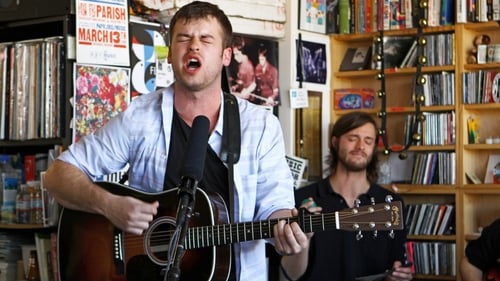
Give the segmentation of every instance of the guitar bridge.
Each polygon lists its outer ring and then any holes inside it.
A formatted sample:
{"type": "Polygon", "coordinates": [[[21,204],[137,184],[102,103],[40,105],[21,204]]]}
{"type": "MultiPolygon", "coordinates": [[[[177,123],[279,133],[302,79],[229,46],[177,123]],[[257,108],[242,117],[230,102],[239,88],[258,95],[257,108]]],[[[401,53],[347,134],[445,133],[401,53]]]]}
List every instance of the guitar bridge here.
{"type": "Polygon", "coordinates": [[[125,267],[124,258],[123,247],[124,243],[123,238],[124,240],[124,235],[122,231],[116,228],[114,228],[113,241],[113,258],[116,271],[116,274],[120,275],[124,275],[125,273],[125,267]]]}

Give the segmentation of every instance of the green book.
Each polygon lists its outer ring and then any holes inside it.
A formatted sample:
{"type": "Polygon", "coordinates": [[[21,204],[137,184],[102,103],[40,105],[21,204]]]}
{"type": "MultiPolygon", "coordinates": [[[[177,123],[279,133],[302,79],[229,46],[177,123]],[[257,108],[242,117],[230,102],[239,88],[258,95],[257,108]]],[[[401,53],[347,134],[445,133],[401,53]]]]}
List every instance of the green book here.
{"type": "Polygon", "coordinates": [[[339,34],[347,34],[351,33],[350,30],[351,8],[351,3],[350,5],[351,0],[339,0],[339,34]]]}

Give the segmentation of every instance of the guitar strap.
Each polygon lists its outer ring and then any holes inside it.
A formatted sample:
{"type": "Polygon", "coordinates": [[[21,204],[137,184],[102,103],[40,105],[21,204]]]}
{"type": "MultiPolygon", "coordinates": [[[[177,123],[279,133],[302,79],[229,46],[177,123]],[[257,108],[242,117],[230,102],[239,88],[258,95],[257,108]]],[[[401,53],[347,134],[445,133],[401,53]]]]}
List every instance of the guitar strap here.
{"type": "Polygon", "coordinates": [[[234,211],[234,165],[239,161],[240,153],[241,139],[240,120],[238,104],[235,96],[231,94],[224,92],[224,105],[223,126],[223,130],[221,154],[221,160],[228,165],[228,201],[229,206],[230,220],[233,221],[234,211]]]}

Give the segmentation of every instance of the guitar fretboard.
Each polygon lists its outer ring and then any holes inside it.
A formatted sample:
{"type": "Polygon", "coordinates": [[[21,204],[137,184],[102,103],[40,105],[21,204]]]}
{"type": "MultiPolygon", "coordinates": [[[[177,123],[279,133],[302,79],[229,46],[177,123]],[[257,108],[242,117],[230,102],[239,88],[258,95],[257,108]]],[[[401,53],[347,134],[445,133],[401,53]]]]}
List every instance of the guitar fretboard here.
{"type": "Polygon", "coordinates": [[[306,215],[305,213],[297,217],[282,218],[256,222],[248,222],[232,224],[222,224],[210,226],[202,226],[189,228],[185,238],[184,245],[186,249],[192,249],[206,247],[223,245],[254,240],[272,238],[274,234],[273,227],[281,220],[285,220],[288,224],[297,222],[305,232],[314,232],[338,229],[353,231],[360,230],[381,230],[402,229],[401,216],[401,202],[392,202],[372,206],[368,206],[330,213],[306,215]]]}

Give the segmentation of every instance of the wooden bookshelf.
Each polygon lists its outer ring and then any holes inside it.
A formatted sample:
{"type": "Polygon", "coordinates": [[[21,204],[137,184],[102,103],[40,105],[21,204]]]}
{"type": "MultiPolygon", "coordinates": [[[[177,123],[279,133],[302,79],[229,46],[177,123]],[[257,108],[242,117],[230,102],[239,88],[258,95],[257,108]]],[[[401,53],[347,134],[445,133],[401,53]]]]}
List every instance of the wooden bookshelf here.
{"type": "MultiPolygon", "coordinates": [[[[62,37],[64,52],[61,52],[60,76],[59,103],[57,119],[59,127],[51,129],[59,131],[56,137],[45,137],[41,135],[27,139],[18,139],[12,138],[6,132],[6,137],[0,141],[0,153],[5,154],[22,156],[36,154],[48,154],[48,151],[56,146],[68,146],[71,142],[72,132],[70,126],[72,115],[70,100],[73,94],[73,66],[74,58],[70,58],[69,54],[74,52],[70,43],[75,33],[75,24],[74,15],[68,10],[74,1],[56,1],[47,6],[47,1],[31,1],[32,3],[17,4],[21,8],[2,10],[0,14],[9,13],[6,17],[0,17],[0,42],[16,42],[35,39],[54,37],[62,37]],[[49,9],[51,13],[43,13],[49,9]],[[54,5],[59,6],[54,9],[54,5]],[[45,8],[36,8],[40,6],[45,8]]],[[[17,265],[22,264],[23,255],[19,256],[23,248],[30,246],[36,247],[36,236],[41,234],[46,235],[57,232],[56,225],[47,226],[42,224],[0,223],[0,231],[4,240],[11,244],[9,248],[4,255],[19,259],[17,265]],[[15,248],[19,246],[19,251],[15,248]]],[[[9,114],[7,111],[5,127],[9,126],[9,114]]],[[[31,83],[36,83],[36,77],[28,77],[31,83]]],[[[23,271],[18,271],[18,275],[22,275],[23,271]]],[[[52,253],[56,254],[55,245],[52,253]]],[[[45,266],[44,271],[51,270],[45,266]]],[[[47,77],[44,73],[39,76],[47,77]]],[[[34,111],[28,113],[35,115],[34,111]]],[[[11,264],[12,260],[7,262],[11,264]]],[[[24,276],[16,276],[22,278],[24,276]]]]}
{"type": "MultiPolygon", "coordinates": [[[[441,33],[454,33],[454,39],[454,64],[439,66],[422,66],[422,73],[431,73],[450,72],[455,74],[454,89],[455,104],[451,105],[440,105],[421,107],[422,112],[455,112],[455,143],[442,145],[412,145],[408,151],[422,153],[439,151],[444,152],[453,152],[457,155],[454,170],[456,177],[455,183],[446,185],[435,184],[425,185],[399,184],[398,189],[407,204],[430,203],[455,203],[455,233],[450,235],[409,235],[409,241],[422,241],[456,243],[456,276],[416,274],[415,280],[461,280],[458,266],[468,241],[478,237],[478,229],[487,225],[500,215],[500,184],[472,184],[466,179],[465,172],[473,172],[483,181],[489,154],[500,154],[500,144],[485,144],[483,139],[489,136],[495,137],[500,134],[500,122],[498,122],[500,103],[476,104],[465,104],[462,98],[463,84],[463,74],[467,72],[477,72],[481,70],[493,70],[500,71],[500,63],[470,64],[466,60],[473,45],[473,38],[484,33],[490,36],[492,44],[500,44],[500,28],[496,22],[485,22],[483,23],[460,23],[449,26],[423,28],[423,36],[441,33]],[[467,118],[472,115],[479,119],[481,142],[474,144],[468,143],[467,118]]],[[[331,105],[331,123],[349,110],[333,110],[334,99],[333,90],[340,88],[351,88],[367,87],[379,91],[381,83],[376,77],[380,70],[370,69],[366,70],[339,72],[339,67],[346,49],[350,47],[371,46],[379,32],[370,33],[330,35],[331,61],[332,68],[331,79],[332,96],[331,105]]],[[[387,100],[387,125],[389,145],[395,150],[402,145],[404,116],[414,113],[415,109],[410,103],[412,96],[412,87],[417,67],[384,70],[387,100]]],[[[383,32],[384,36],[417,35],[417,30],[414,28],[402,30],[388,30],[383,32]]],[[[381,107],[380,98],[376,97],[375,109],[361,109],[371,114],[380,122],[379,114],[381,107]]],[[[384,161],[388,156],[384,154],[385,148],[378,148],[380,161],[384,161]]],[[[385,185],[388,189],[391,185],[385,185]]]]}

